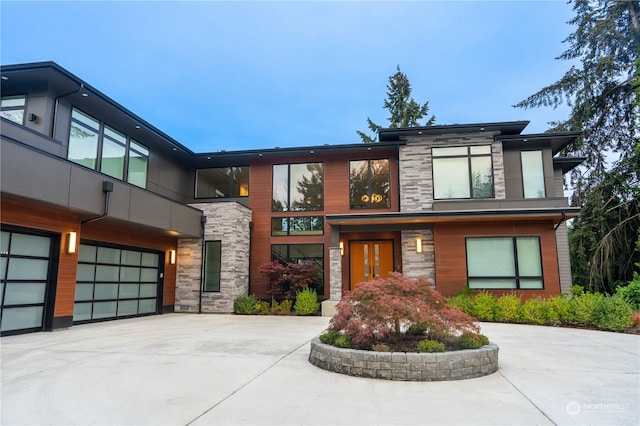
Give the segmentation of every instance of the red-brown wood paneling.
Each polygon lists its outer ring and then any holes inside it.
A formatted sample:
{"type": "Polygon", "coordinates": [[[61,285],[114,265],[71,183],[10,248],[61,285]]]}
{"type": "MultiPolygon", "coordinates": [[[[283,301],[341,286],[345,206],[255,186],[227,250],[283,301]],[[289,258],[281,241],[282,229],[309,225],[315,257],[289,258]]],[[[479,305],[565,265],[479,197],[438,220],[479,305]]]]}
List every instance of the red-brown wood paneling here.
{"type": "MultiPolygon", "coordinates": [[[[518,290],[514,292],[524,298],[535,296],[548,296],[560,294],[560,286],[555,234],[552,222],[543,222],[515,221],[500,223],[485,222],[465,223],[438,223],[434,225],[434,241],[435,263],[436,289],[447,296],[453,296],[455,292],[464,289],[467,281],[465,237],[486,236],[540,236],[544,285],[544,289],[538,290],[518,290]]],[[[497,295],[513,292],[510,290],[487,290],[497,295]]]]}

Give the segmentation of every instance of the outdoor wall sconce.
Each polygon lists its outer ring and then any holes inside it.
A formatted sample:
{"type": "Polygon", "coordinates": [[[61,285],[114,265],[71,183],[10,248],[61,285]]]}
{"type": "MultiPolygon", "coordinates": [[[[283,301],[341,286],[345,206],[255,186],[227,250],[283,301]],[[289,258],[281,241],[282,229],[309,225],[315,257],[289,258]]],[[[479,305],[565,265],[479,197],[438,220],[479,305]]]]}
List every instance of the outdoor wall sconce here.
{"type": "Polygon", "coordinates": [[[340,251],[341,256],[344,255],[344,243],[342,242],[339,243],[340,251]]]}
{"type": "Polygon", "coordinates": [[[67,247],[67,252],[68,254],[72,254],[76,253],[77,245],[77,233],[75,232],[69,232],[68,236],[67,247]]]}
{"type": "Polygon", "coordinates": [[[172,266],[173,265],[176,263],[176,250],[172,249],[173,250],[169,250],[169,262],[172,266]]]}
{"type": "Polygon", "coordinates": [[[422,253],[422,241],[420,237],[419,237],[417,238],[416,239],[416,252],[418,253],[422,253]]]}

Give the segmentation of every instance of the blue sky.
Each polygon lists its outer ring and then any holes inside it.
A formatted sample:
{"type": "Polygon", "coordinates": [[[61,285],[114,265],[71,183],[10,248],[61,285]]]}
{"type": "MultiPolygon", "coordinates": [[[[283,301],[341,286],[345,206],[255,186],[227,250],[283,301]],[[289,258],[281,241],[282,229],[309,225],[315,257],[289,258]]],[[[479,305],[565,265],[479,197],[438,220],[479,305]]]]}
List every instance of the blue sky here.
{"type": "Polygon", "coordinates": [[[566,118],[569,108],[523,110],[511,106],[560,78],[571,64],[556,59],[568,46],[561,42],[575,29],[567,23],[572,17],[572,6],[565,1],[375,2],[216,2],[151,2],[89,1],[39,2],[1,1],[1,64],[54,61],[195,152],[350,143],[360,142],[355,130],[366,130],[366,117],[384,126],[389,113],[382,108],[389,76],[396,72],[396,64],[408,75],[416,102],[428,102],[437,124],[530,120],[527,134],[546,131],[548,122],[566,118]]]}

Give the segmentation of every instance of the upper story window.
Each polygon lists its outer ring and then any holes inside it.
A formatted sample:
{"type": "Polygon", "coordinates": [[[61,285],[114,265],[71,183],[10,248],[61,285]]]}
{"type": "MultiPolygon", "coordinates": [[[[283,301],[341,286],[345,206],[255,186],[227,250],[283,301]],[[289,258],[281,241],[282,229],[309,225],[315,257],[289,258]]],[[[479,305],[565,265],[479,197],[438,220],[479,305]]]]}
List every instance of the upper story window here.
{"type": "Polygon", "coordinates": [[[272,211],[276,212],[281,211],[314,211],[323,210],[324,206],[323,202],[324,174],[324,170],[323,163],[304,163],[300,164],[293,164],[273,165],[272,206],[272,211]]]}
{"type": "Polygon", "coordinates": [[[323,216],[297,216],[295,217],[276,217],[272,218],[271,231],[271,236],[298,236],[319,235],[323,234],[323,216]]]}
{"type": "Polygon", "coordinates": [[[477,146],[432,148],[433,166],[433,177],[434,199],[457,199],[480,198],[490,198],[494,197],[491,145],[477,146]]]}
{"type": "Polygon", "coordinates": [[[543,164],[542,151],[522,151],[521,154],[523,189],[524,198],[543,198],[546,196],[543,164]]]}
{"type": "Polygon", "coordinates": [[[243,166],[241,167],[229,167],[202,169],[196,170],[196,179],[195,198],[237,197],[247,197],[249,194],[249,166],[243,166]]]}
{"type": "Polygon", "coordinates": [[[379,160],[359,160],[350,162],[350,208],[355,209],[365,209],[390,208],[390,184],[389,159],[381,159],[379,160]]]}
{"type": "Polygon", "coordinates": [[[26,96],[11,96],[7,97],[2,97],[1,102],[0,112],[0,116],[19,124],[24,124],[24,116],[26,100],[26,96]]]}
{"type": "Polygon", "coordinates": [[[101,172],[118,179],[123,180],[140,187],[145,188],[146,186],[149,152],[148,148],[87,114],[75,108],[72,111],[67,159],[71,161],[101,172]]]}

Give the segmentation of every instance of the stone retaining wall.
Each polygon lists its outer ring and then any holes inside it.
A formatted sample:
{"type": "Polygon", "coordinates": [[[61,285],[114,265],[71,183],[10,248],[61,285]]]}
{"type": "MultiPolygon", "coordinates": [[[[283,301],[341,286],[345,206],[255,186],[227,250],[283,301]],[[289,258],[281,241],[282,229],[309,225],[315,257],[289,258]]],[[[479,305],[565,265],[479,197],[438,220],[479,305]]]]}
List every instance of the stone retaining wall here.
{"type": "Polygon", "coordinates": [[[323,344],[317,337],[312,340],[309,362],[318,367],[326,370],[348,375],[363,377],[410,381],[436,381],[468,379],[488,375],[498,370],[498,345],[491,343],[478,349],[436,353],[379,352],[338,348],[334,346],[323,344]]]}

